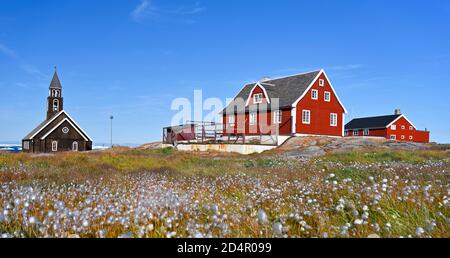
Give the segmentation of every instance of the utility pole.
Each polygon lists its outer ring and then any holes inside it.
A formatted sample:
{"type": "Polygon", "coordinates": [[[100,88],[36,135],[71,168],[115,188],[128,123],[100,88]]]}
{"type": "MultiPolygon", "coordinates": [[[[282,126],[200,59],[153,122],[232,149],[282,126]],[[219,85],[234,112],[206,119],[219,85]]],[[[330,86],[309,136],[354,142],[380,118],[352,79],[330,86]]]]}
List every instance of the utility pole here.
{"type": "Polygon", "coordinates": [[[110,125],[110,145],[112,149],[113,147],[113,137],[112,139],[113,135],[112,137],[113,131],[113,121],[114,117],[112,114],[110,117],[110,122],[111,120],[110,125]]]}

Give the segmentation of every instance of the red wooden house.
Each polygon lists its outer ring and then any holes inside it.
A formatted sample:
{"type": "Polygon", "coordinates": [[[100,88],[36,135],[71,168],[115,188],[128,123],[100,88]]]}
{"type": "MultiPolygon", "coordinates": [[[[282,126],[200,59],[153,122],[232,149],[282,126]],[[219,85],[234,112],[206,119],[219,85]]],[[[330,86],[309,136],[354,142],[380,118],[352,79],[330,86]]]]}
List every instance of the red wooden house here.
{"type": "Polygon", "coordinates": [[[347,112],[323,69],[321,70],[285,77],[273,79],[266,78],[258,82],[245,85],[233,100],[222,112],[224,128],[224,135],[236,135],[240,134],[253,135],[284,135],[289,136],[294,135],[298,136],[305,135],[319,135],[344,137],[344,119],[347,112]]]}
{"type": "Polygon", "coordinates": [[[396,110],[394,115],[360,118],[354,119],[345,125],[345,137],[380,137],[392,140],[428,143],[430,135],[429,131],[421,131],[416,128],[405,115],[401,114],[400,110],[396,110]]]}

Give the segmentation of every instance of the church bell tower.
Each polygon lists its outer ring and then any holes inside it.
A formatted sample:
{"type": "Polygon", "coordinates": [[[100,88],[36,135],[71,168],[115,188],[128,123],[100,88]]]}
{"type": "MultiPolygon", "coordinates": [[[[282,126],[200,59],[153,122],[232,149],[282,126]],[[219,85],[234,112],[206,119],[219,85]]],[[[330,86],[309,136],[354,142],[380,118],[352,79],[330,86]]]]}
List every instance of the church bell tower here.
{"type": "Polygon", "coordinates": [[[47,115],[47,120],[49,119],[62,110],[63,110],[63,104],[62,89],[60,81],[55,67],[55,70],[51,83],[49,87],[48,106],[47,115]]]}

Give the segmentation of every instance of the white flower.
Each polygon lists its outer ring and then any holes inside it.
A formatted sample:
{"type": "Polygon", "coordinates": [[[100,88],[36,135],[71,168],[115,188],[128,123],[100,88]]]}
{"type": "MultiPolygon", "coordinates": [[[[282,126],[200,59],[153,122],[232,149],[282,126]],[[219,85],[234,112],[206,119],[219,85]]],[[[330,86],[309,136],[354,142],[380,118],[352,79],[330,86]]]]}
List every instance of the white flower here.
{"type": "Polygon", "coordinates": [[[420,227],[416,229],[416,235],[419,236],[423,234],[424,232],[425,234],[425,230],[422,228],[420,227]]]}
{"type": "Polygon", "coordinates": [[[30,217],[29,219],[29,223],[31,224],[35,224],[37,221],[38,220],[34,217],[30,217]]]}
{"type": "Polygon", "coordinates": [[[282,224],[279,222],[275,222],[272,227],[273,231],[274,234],[278,236],[281,236],[283,232],[282,231],[282,224]]]}
{"type": "Polygon", "coordinates": [[[259,223],[264,224],[268,223],[268,218],[266,213],[263,209],[259,209],[258,214],[258,219],[259,223]]]}
{"type": "Polygon", "coordinates": [[[356,219],[354,222],[355,225],[359,225],[363,224],[363,220],[360,219],[356,219]]]}
{"type": "Polygon", "coordinates": [[[88,227],[89,225],[88,221],[87,220],[83,220],[82,224],[84,228],[85,227],[88,227]]]}

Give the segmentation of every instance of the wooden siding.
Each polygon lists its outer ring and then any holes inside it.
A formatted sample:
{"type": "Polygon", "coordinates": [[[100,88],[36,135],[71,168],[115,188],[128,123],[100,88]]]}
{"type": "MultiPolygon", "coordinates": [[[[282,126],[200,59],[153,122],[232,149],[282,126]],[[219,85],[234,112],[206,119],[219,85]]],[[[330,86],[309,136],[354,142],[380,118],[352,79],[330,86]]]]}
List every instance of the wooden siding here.
{"type": "Polygon", "coordinates": [[[310,90],[306,93],[302,100],[296,106],[296,133],[301,134],[325,135],[334,136],[342,136],[344,124],[343,123],[344,108],[340,104],[328,81],[323,73],[322,73],[314,83],[310,90]],[[302,124],[302,110],[311,110],[310,124],[302,124]],[[330,116],[331,112],[337,114],[337,126],[330,126],[330,116]],[[312,99],[312,90],[318,90],[318,99],[316,100],[312,99]],[[330,92],[330,103],[324,100],[325,91],[330,92]],[[324,86],[319,86],[320,79],[324,80],[324,86]]]}

